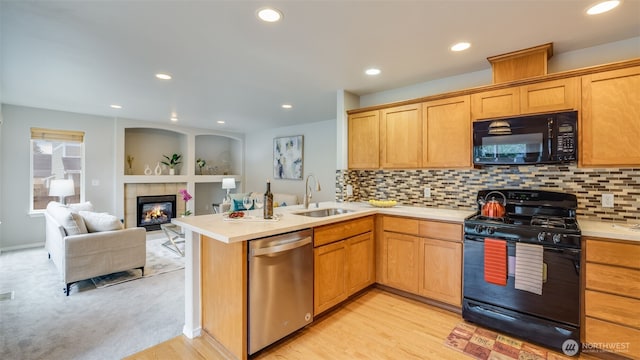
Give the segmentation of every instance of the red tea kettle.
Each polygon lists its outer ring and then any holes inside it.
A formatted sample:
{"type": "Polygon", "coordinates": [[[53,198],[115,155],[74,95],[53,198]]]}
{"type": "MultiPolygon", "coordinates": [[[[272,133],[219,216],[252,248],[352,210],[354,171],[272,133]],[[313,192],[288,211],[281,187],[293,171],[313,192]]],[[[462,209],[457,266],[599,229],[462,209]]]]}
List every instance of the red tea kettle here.
{"type": "Polygon", "coordinates": [[[481,215],[486,217],[493,218],[503,218],[506,214],[506,196],[502,193],[498,191],[491,191],[486,195],[484,200],[478,200],[479,204],[482,206],[481,211],[481,215]],[[493,195],[490,200],[487,200],[491,194],[499,194],[503,199],[502,203],[496,200],[493,195]]]}

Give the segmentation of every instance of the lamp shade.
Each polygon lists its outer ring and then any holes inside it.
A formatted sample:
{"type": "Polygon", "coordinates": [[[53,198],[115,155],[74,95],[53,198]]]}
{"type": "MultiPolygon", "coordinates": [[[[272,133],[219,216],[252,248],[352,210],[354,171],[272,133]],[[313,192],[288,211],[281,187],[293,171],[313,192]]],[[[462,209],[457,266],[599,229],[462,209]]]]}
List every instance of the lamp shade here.
{"type": "Polygon", "coordinates": [[[74,189],[74,183],[72,179],[55,179],[51,181],[49,192],[49,196],[56,196],[60,197],[71,196],[75,194],[74,189]]]}
{"type": "Polygon", "coordinates": [[[234,189],[236,188],[235,179],[236,178],[223,178],[222,181],[222,189],[234,189]]]}

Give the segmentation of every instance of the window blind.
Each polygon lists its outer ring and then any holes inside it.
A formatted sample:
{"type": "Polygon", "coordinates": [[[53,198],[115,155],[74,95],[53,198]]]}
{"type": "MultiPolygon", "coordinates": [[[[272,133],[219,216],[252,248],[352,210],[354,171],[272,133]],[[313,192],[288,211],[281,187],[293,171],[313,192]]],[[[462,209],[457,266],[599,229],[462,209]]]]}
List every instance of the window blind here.
{"type": "Polygon", "coordinates": [[[54,141],[73,142],[77,142],[82,143],[84,140],[84,132],[82,131],[56,130],[52,129],[36,128],[31,128],[31,140],[45,140],[54,141]]]}

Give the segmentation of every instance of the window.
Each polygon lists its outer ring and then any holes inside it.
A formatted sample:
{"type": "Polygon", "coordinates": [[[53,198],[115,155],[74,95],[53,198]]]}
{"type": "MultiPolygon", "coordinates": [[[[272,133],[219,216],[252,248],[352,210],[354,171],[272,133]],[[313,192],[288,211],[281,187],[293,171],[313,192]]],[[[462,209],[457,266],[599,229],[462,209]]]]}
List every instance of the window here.
{"type": "Polygon", "coordinates": [[[66,203],[76,203],[84,199],[84,142],[84,132],[76,131],[56,130],[37,128],[31,128],[31,211],[44,210],[50,201],[60,201],[66,203]]]}

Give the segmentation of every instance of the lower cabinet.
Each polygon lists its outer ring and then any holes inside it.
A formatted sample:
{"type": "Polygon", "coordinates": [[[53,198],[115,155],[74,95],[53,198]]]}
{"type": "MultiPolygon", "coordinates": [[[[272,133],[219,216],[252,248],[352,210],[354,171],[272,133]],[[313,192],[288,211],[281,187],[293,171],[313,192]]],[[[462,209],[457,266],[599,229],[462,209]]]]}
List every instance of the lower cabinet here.
{"type": "Polygon", "coordinates": [[[382,248],[379,252],[381,268],[381,278],[377,280],[384,285],[459,307],[461,306],[462,288],[462,225],[436,221],[414,219],[390,216],[383,216],[382,248]]]}
{"type": "Polygon", "coordinates": [[[314,229],[314,315],[318,315],[345,300],[350,296],[375,282],[375,252],[373,232],[373,216],[318,227],[314,229]]]}
{"type": "Polygon", "coordinates": [[[462,244],[459,242],[447,241],[425,238],[422,242],[420,250],[421,265],[419,286],[418,291],[420,295],[446,303],[460,307],[461,303],[462,273],[462,244]]]}
{"type": "Polygon", "coordinates": [[[640,359],[640,299],[640,244],[636,243],[594,238],[585,238],[584,248],[586,252],[584,308],[584,342],[588,344],[603,344],[618,343],[629,348],[620,348],[619,355],[636,359],[640,359]]]}

